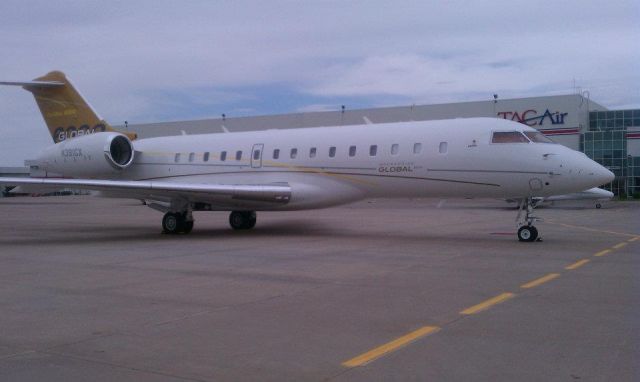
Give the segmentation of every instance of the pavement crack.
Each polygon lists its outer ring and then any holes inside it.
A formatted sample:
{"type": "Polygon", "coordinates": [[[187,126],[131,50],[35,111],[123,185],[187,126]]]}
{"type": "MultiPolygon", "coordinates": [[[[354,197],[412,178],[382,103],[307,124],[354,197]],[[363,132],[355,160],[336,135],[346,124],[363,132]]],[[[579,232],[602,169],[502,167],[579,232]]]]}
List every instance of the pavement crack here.
{"type": "Polygon", "coordinates": [[[44,354],[57,356],[69,358],[102,365],[123,369],[140,372],[157,375],[174,378],[180,379],[185,381],[196,382],[210,382],[206,379],[195,378],[183,376],[175,374],[167,373],[160,371],[148,369],[140,367],[117,364],[117,363],[102,361],[90,358],[71,355],[65,353],[61,353],[50,351],[38,351],[44,354]]]}

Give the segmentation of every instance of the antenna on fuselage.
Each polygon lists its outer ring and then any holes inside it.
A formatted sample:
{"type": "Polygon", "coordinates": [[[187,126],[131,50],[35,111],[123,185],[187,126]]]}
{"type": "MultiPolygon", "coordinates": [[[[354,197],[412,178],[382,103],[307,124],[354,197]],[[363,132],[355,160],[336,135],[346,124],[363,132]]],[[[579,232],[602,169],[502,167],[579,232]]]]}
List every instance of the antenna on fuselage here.
{"type": "Polygon", "coordinates": [[[225,133],[229,133],[229,131],[224,124],[224,123],[226,120],[226,114],[224,113],[221,114],[222,120],[221,128],[224,134],[225,133]]]}

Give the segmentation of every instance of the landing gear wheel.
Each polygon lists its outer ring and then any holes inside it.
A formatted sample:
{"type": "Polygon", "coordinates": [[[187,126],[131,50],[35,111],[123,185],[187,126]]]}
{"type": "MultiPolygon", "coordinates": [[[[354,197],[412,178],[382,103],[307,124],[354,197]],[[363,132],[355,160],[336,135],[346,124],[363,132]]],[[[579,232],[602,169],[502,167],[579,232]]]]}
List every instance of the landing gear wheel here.
{"type": "Polygon", "coordinates": [[[163,233],[170,234],[174,234],[183,233],[187,234],[191,232],[193,228],[194,224],[194,220],[187,221],[185,214],[179,213],[168,212],[164,216],[162,220],[163,233]]]}
{"type": "Polygon", "coordinates": [[[162,223],[163,233],[172,234],[176,234],[180,232],[181,224],[181,218],[180,214],[168,212],[163,216],[162,223]]]}
{"type": "Polygon", "coordinates": [[[192,220],[190,221],[184,221],[183,224],[181,231],[181,233],[187,234],[191,232],[193,228],[194,224],[194,221],[192,220]]]}
{"type": "Polygon", "coordinates": [[[596,203],[595,205],[596,209],[600,209],[602,207],[601,203],[596,203]]]}
{"type": "Polygon", "coordinates": [[[524,242],[532,242],[536,240],[538,236],[538,232],[536,228],[535,227],[530,225],[526,225],[519,228],[518,233],[517,233],[519,241],[524,242]]]}
{"type": "Polygon", "coordinates": [[[245,229],[251,229],[255,227],[257,220],[256,213],[252,211],[250,212],[248,212],[248,219],[245,229]]]}
{"type": "Polygon", "coordinates": [[[234,211],[230,213],[229,220],[230,226],[235,230],[243,230],[250,229],[254,227],[256,223],[256,213],[253,211],[234,211]]]}

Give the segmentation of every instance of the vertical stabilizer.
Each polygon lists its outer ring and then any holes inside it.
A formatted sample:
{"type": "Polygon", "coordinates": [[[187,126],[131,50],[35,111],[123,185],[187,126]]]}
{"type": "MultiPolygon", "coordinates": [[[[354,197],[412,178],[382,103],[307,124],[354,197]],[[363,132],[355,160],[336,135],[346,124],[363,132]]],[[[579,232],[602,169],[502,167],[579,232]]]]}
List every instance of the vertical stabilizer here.
{"type": "MultiPolygon", "coordinates": [[[[105,120],[101,119],[93,109],[74,87],[65,74],[59,71],[53,71],[30,82],[0,82],[0,84],[21,86],[33,94],[37,104],[54,141],[56,143],[79,136],[96,132],[115,131],[105,120]]],[[[133,140],[137,138],[137,133],[121,132],[133,140]]]]}

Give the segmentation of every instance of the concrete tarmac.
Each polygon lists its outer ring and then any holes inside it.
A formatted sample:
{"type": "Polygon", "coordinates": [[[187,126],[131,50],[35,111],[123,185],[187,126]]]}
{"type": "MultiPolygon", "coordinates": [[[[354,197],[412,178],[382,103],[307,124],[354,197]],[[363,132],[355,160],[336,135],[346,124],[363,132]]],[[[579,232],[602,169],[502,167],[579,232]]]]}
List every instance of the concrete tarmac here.
{"type": "Polygon", "coordinates": [[[537,223],[543,242],[519,243],[515,235],[515,210],[497,200],[377,200],[318,211],[258,213],[258,224],[253,231],[232,231],[227,224],[228,213],[195,213],[196,225],[191,235],[160,235],[161,214],[135,202],[86,197],[0,198],[0,381],[419,381],[542,381],[640,381],[640,283],[640,202],[609,202],[600,210],[586,203],[536,210],[546,221],[537,223]]]}

